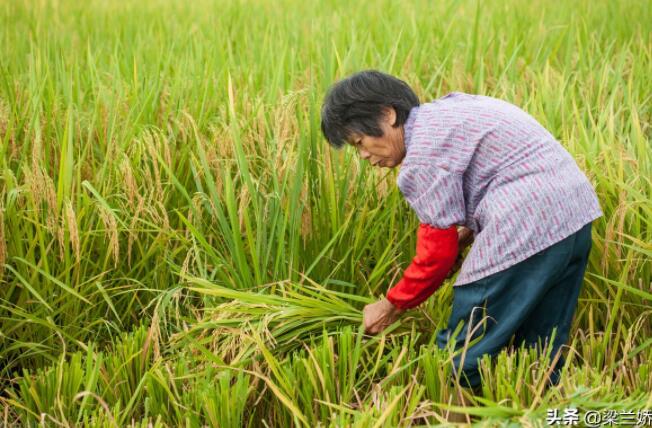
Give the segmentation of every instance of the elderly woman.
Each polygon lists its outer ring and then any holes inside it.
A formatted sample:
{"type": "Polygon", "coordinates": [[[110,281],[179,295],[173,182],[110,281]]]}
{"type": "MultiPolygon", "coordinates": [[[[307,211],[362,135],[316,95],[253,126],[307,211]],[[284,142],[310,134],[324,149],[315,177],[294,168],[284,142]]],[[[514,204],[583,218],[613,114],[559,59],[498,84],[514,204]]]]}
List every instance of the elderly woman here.
{"type": "MultiPolygon", "coordinates": [[[[454,361],[466,386],[479,386],[478,360],[483,354],[495,355],[515,338],[517,344],[549,346],[554,357],[567,340],[591,246],[591,222],[602,215],[594,190],[569,153],[533,117],[510,103],[491,97],[454,92],[428,103],[421,104],[412,89],[404,81],[376,71],[364,71],[337,82],[326,95],[322,110],[322,131],[329,143],[337,149],[347,144],[356,148],[360,156],[374,166],[390,168],[400,166],[397,181],[398,187],[420,221],[417,233],[416,255],[398,283],[389,289],[385,298],[364,308],[364,323],[367,334],[378,333],[398,319],[401,313],[420,304],[436,291],[446,277],[452,273],[458,254],[470,241],[474,241],[456,279],[452,311],[447,328],[437,335],[437,344],[443,348],[453,339],[456,348],[463,346],[467,333],[476,340],[466,351],[463,367],[459,367],[459,355],[454,361]],[[461,323],[461,334],[452,334],[461,323]]],[[[560,353],[551,381],[556,384],[563,361],[560,353]]]]}

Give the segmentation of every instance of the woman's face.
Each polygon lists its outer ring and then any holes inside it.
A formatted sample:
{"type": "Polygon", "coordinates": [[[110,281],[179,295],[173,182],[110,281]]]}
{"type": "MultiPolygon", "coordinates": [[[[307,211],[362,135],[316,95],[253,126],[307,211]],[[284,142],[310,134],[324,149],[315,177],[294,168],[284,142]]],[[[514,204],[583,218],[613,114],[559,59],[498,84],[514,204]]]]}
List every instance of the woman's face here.
{"type": "Polygon", "coordinates": [[[396,118],[396,114],[394,108],[388,108],[380,121],[379,125],[383,132],[383,136],[379,137],[375,137],[353,132],[350,137],[349,144],[356,147],[360,156],[374,166],[392,168],[400,164],[405,156],[404,133],[403,126],[393,128],[396,118]]]}

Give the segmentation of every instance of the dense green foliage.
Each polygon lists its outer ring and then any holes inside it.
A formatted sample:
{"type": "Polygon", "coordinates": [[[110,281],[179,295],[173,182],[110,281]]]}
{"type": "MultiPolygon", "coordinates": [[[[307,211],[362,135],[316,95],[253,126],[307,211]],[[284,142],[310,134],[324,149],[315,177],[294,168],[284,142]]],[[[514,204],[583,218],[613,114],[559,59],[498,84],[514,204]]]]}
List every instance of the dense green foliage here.
{"type": "Polygon", "coordinates": [[[593,251],[574,323],[563,380],[558,387],[544,389],[547,361],[526,349],[503,352],[495,363],[484,360],[482,393],[468,397],[465,412],[482,422],[500,419],[539,424],[549,408],[652,410],[652,224],[651,100],[652,76],[651,2],[633,0],[557,2],[511,0],[381,1],[120,1],[0,1],[0,379],[3,422],[22,425],[165,426],[409,425],[443,423],[451,403],[467,392],[449,382],[451,352],[434,346],[435,334],[447,321],[452,293],[450,283],[379,338],[360,333],[361,307],[386,292],[412,257],[417,221],[395,186],[396,171],[372,170],[351,152],[329,150],[319,131],[319,107],[326,88],[335,80],[360,69],[374,68],[395,74],[413,86],[423,101],[457,90],[494,96],[516,103],[538,119],[569,150],[595,186],[605,215],[594,223],[593,251]]]}

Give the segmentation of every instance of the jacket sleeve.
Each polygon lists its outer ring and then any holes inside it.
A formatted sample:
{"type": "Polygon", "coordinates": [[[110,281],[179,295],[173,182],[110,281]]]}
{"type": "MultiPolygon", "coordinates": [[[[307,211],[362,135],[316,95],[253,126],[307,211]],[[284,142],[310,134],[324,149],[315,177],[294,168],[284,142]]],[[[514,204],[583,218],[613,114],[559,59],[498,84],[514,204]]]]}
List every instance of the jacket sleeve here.
{"type": "Polygon", "coordinates": [[[424,301],[439,288],[454,264],[458,253],[458,238],[457,227],[453,225],[445,229],[441,229],[422,223],[417,232],[416,254],[411,263],[405,271],[401,280],[387,292],[387,298],[392,304],[400,309],[409,309],[417,306],[424,301]]]}

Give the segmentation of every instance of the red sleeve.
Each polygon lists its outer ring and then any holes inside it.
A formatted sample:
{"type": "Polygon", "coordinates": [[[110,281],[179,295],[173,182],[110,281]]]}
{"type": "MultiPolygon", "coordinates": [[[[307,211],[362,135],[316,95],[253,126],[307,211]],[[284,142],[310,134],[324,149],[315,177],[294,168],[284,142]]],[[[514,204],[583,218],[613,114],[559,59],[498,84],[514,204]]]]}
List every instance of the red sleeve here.
{"type": "Polygon", "coordinates": [[[392,288],[387,292],[387,299],[399,309],[409,309],[415,307],[424,301],[439,288],[454,264],[458,251],[458,235],[456,226],[452,226],[446,229],[440,229],[421,223],[417,232],[416,255],[408,268],[404,271],[402,279],[392,288]]]}

